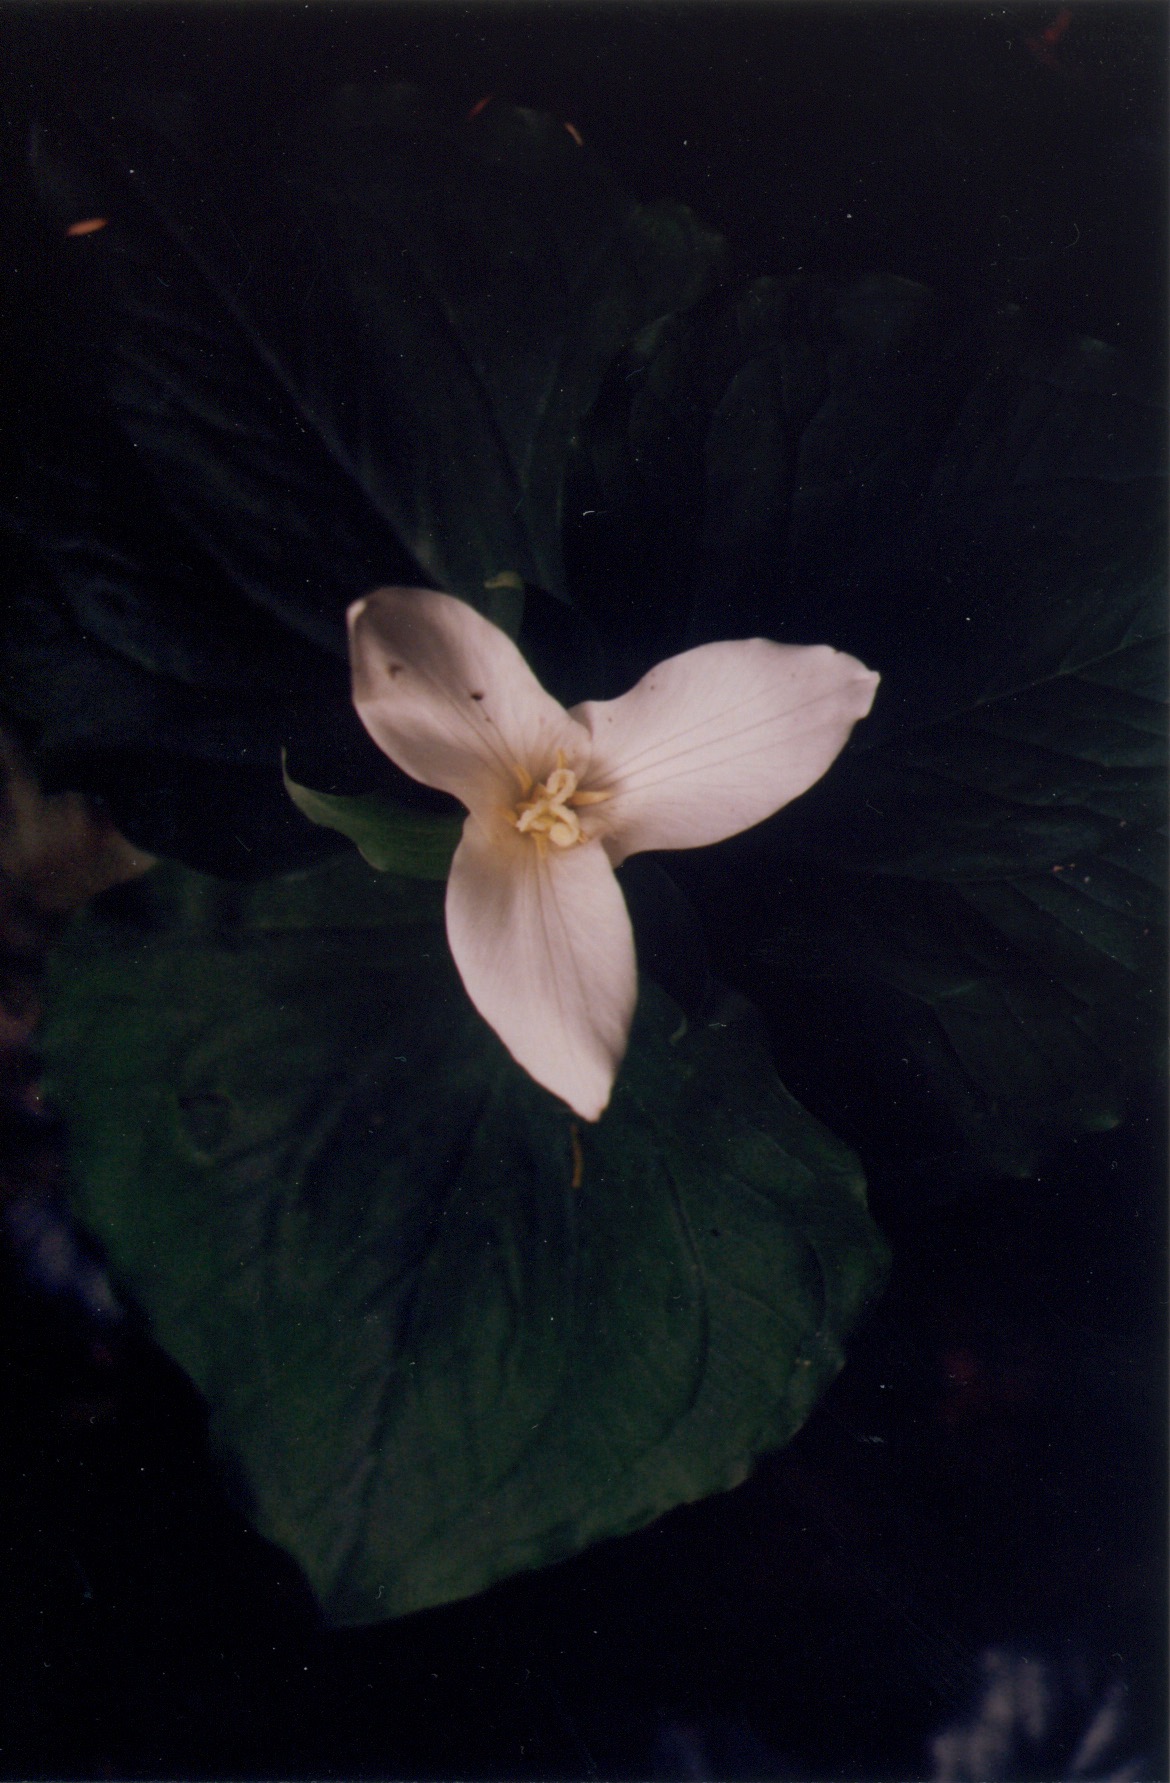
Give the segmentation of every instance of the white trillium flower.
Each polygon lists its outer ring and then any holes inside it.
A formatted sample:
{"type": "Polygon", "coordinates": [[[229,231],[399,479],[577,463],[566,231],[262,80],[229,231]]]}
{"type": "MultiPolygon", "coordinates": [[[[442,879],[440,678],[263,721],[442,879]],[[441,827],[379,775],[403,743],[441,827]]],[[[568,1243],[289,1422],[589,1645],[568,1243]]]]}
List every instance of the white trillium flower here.
{"type": "Polygon", "coordinates": [[[879,677],[855,659],[825,646],[792,646],[761,639],[713,643],[691,649],[656,666],[622,698],[564,708],[542,688],[511,638],[466,603],[434,591],[387,587],[353,604],[348,613],[354,706],[374,741],[407,774],[462,801],[469,813],[451,867],[445,905],[450,950],[471,1001],[522,1068],[589,1122],[601,1117],[626,1048],[636,999],[635,949],[629,915],[613,870],[631,853],[712,845],[757,824],[812,786],[840,753],[855,722],[869,713],[879,677]]]}

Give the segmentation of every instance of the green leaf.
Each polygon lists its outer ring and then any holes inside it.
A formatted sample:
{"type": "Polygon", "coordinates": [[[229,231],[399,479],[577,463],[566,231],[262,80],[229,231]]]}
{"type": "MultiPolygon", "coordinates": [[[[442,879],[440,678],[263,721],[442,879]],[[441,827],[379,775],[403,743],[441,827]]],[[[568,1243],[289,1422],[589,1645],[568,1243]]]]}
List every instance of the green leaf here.
{"type": "Polygon", "coordinates": [[[1042,353],[1008,349],[986,368],[935,448],[933,472],[918,491],[904,479],[896,536],[874,516],[868,482],[889,474],[888,453],[872,470],[856,431],[842,430],[835,495],[809,476],[809,502],[791,501],[788,562],[833,560],[862,508],[868,546],[849,560],[865,591],[860,618],[826,602],[826,624],[807,633],[856,648],[866,626],[883,681],[873,715],[823,782],[764,831],[701,867],[711,897],[724,898],[728,874],[753,890],[728,929],[746,942],[733,968],[775,1014],[784,1068],[805,1095],[819,1070],[815,1106],[847,1131],[873,1158],[967,1151],[962,1167],[1031,1174],[1049,1143],[1122,1118],[1128,1082],[1160,1056],[1164,1007],[1165,575],[1164,417],[1129,365],[1098,342],[1082,341],[1042,353]]]}
{"type": "Polygon", "coordinates": [[[379,793],[351,796],[321,793],[298,784],[289,776],[286,763],[281,763],[285,788],[297,807],[313,823],[346,835],[355,845],[362,856],[374,868],[412,878],[446,880],[462,829],[462,819],[408,810],[379,793]]]}
{"type": "Polygon", "coordinates": [[[56,224],[81,201],[113,219],[84,261],[64,256],[59,271],[77,313],[74,344],[138,463],[174,517],[248,600],[327,649],[344,654],[344,607],[379,583],[428,580],[482,607],[486,585],[503,574],[566,599],[560,540],[563,469],[573,434],[615,355],[648,322],[701,296],[721,259],[721,245],[682,205],[639,206],[554,118],[496,103],[470,120],[409,87],[371,84],[293,105],[264,132],[234,130],[214,106],[162,93],[104,93],[87,115],[44,95],[33,123],[31,166],[38,201],[56,224]]]}
{"type": "Polygon", "coordinates": [[[804,1010],[800,1031],[781,1041],[781,1060],[797,1049],[802,1057],[792,1076],[806,1094],[819,1073],[817,1105],[857,1136],[859,1119],[877,1126],[869,1151],[874,1163],[920,1176],[924,1161],[946,1180],[989,1171],[1023,1178],[1034,1174],[1048,1148],[1075,1133],[1114,1126],[1124,1117],[1131,1080],[1157,1067],[1164,1045],[1164,841],[1154,832],[1135,832],[1132,840],[1081,857],[1066,870],[937,884],[894,876],[839,873],[810,862],[777,880],[768,937],[753,948],[753,983],[765,1005],[804,1010]]]}
{"type": "Polygon", "coordinates": [[[344,616],[348,603],[379,585],[435,582],[474,604],[516,636],[528,589],[557,613],[563,654],[576,650],[561,560],[562,479],[570,442],[611,360],[650,319],[696,300],[717,272],[722,245],[679,205],[640,206],[555,119],[495,103],[472,119],[402,86],[351,88],[294,101],[261,132],[210,103],[138,87],[69,97],[32,79],[20,99],[19,203],[38,219],[20,279],[36,393],[0,476],[0,528],[18,542],[0,632],[0,692],[49,779],[97,793],[139,845],[210,872],[251,876],[302,866],[328,846],[289,811],[277,775],[282,746],[307,784],[371,792],[384,772],[351,707],[344,616]],[[79,214],[109,221],[79,243],[65,232],[79,214]]]}
{"type": "Polygon", "coordinates": [[[737,1484],[760,1453],[790,1438],[842,1363],[842,1341],[881,1283],[885,1250],[867,1214],[857,1160],[790,1098],[775,1077],[750,1008],[731,997],[696,1029],[655,986],[644,984],[631,1047],[606,1117],[587,1128],[518,1070],[466,1001],[427,898],[352,861],[249,889],[174,871],[154,876],[74,927],[52,969],[45,1047],[51,1086],[71,1124],[77,1203],[168,1349],[208,1398],[215,1434],[247,1485],[257,1526],[298,1557],[333,1621],[356,1624],[443,1603],[643,1524],[675,1505],[737,1484]]]}
{"type": "Polygon", "coordinates": [[[759,278],[732,296],[653,323],[632,343],[604,385],[570,466],[566,551],[578,604],[601,620],[614,647],[627,646],[627,674],[640,674],[659,655],[712,639],[763,634],[802,642],[824,637],[865,657],[896,618],[885,591],[898,583],[884,574],[891,539],[898,543],[970,379],[975,342],[938,318],[930,292],[908,280],[880,276],[841,291],[816,278],[759,278]]]}

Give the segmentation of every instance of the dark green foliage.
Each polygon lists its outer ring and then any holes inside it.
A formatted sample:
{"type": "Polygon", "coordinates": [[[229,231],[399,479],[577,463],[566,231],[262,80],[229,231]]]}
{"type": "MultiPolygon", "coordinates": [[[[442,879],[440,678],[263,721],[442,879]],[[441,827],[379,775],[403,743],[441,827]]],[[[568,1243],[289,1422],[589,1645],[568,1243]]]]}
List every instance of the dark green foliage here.
{"type": "Polygon", "coordinates": [[[804,642],[830,640],[867,658],[897,620],[882,573],[882,555],[901,542],[901,521],[929,478],[938,446],[974,375],[980,341],[971,326],[939,320],[929,292],[905,279],[875,279],[843,292],[811,278],[757,280],[737,295],[651,325],[622,357],[599,399],[571,468],[567,544],[581,603],[625,642],[632,633],[642,662],[660,630],[669,647],[758,633],[804,642]],[[652,621],[640,626],[631,611],[650,602],[652,621]]]}
{"type": "Polygon", "coordinates": [[[1028,1172],[1052,1138],[1121,1118],[1126,1081],[1151,1055],[1162,1025],[1165,606],[1164,407],[1123,359],[1095,341],[1029,347],[1012,321],[984,342],[935,316],[927,294],[900,281],[875,281],[843,296],[803,282],[760,284],[733,307],[645,337],[644,385],[619,415],[599,413],[592,472],[652,490],[680,481],[677,452],[702,469],[702,497],[687,512],[694,546],[688,638],[750,632],[848,647],[884,673],[875,711],[821,785],[762,830],[679,868],[715,920],[720,963],[772,1013],[786,1074],[861,1146],[870,1145],[866,1104],[902,1159],[947,1154],[946,1169],[1028,1172]]]}
{"type": "Polygon", "coordinates": [[[79,304],[93,332],[89,369],[122,434],[176,516],[249,599],[326,649],[344,648],[338,622],[348,600],[402,574],[403,550],[430,581],[482,604],[485,583],[505,571],[564,597],[559,496],[567,446],[612,357],[649,319],[692,302],[709,278],[719,247],[682,208],[636,206],[553,119],[497,105],[468,122],[405,88],[352,88],[281,119],[274,136],[226,137],[214,111],[162,95],[146,102],[114,96],[98,126],[40,128],[31,164],[41,198],[60,226],[96,209],[109,226],[69,248],[79,304]]]}
{"type": "Polygon", "coordinates": [[[165,1344],[209,1399],[216,1436],[244,1474],[258,1527],[294,1552],[335,1620],[365,1622],[468,1594],[517,1569],[540,1565],[744,1478],[755,1456],[792,1435],[842,1362],[841,1341],[881,1282],[885,1252],[867,1213],[857,1162],[779,1086],[749,1007],[728,997],[696,1029],[648,982],[611,1109],[595,1128],[581,1127],[519,1071],[466,1003],[435,920],[438,889],[392,879],[350,862],[241,890],[173,871],[113,900],[120,913],[80,921],[56,961],[46,1049],[53,1090],[70,1113],[80,1208],[165,1344]]]}
{"type": "MultiPolygon", "coordinates": [[[[979,389],[948,440],[919,519],[925,561],[918,582],[927,616],[942,608],[931,634],[886,671],[890,716],[883,739],[846,760],[789,826],[788,841],[819,864],[791,906],[816,910],[815,973],[875,994],[892,1042],[911,1054],[978,1160],[1027,1175],[1052,1139],[1122,1118],[1127,1081],[1156,1055],[1164,1027],[1165,547],[1159,410],[1126,385],[1126,368],[1096,343],[1083,343],[1054,360],[1032,360],[979,389]]],[[[782,979],[805,976],[806,951],[778,937],[761,948],[782,979]]]]}
{"type": "Polygon", "coordinates": [[[612,358],[650,319],[693,302],[713,278],[721,245],[680,206],[635,204],[555,120],[496,104],[470,122],[404,88],[368,88],[295,108],[260,135],[182,97],[109,94],[88,109],[35,104],[11,144],[26,163],[25,338],[17,346],[27,375],[0,503],[11,543],[0,667],[0,701],[24,726],[49,780],[99,791],[137,842],[217,872],[247,875],[300,864],[333,846],[319,835],[289,833],[278,774],[283,747],[300,782],[340,795],[384,790],[410,804],[420,798],[363,737],[349,703],[343,614],[349,602],[380,584],[437,583],[494,612],[499,598],[486,585],[505,575],[564,611],[560,494],[568,446],[612,358]],[[246,779],[271,768],[268,796],[254,784],[230,827],[207,819],[206,782],[221,778],[225,763],[246,779]],[[194,810],[168,820],[183,760],[196,763],[194,810]],[[103,229],[70,239],[65,228],[85,216],[106,218],[103,229]]]}

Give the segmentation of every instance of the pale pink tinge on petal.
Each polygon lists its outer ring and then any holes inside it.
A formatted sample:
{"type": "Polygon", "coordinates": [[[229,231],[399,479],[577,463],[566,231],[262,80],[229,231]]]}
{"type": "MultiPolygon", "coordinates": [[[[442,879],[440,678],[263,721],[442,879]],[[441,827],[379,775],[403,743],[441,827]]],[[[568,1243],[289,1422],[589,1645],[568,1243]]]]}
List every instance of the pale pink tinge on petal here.
{"type": "Polygon", "coordinates": [[[587,786],[612,788],[612,797],[597,808],[607,853],[614,864],[641,850],[690,848],[715,843],[755,825],[807,790],[824,774],[844,746],[855,723],[869,712],[880,677],[855,659],[825,646],[795,646],[754,639],[703,645],[657,665],[628,693],[614,701],[582,703],[570,713],[590,731],[593,743],[587,786]]]}
{"type": "Polygon", "coordinates": [[[585,759],[589,740],[555,699],[542,688],[509,636],[461,600],[431,590],[384,588],[351,605],[348,617],[354,705],[371,738],[402,770],[423,783],[454,795],[473,810],[498,806],[502,795],[517,796],[516,764],[538,779],[553,767],[558,748],[573,762],[585,759]]]}
{"type": "Polygon", "coordinates": [[[607,1105],[616,1071],[625,1053],[636,997],[636,970],[632,930],[624,899],[604,851],[594,843],[540,853],[534,841],[502,826],[502,833],[470,816],[452,864],[446,901],[447,932],[452,955],[472,1003],[525,1071],[587,1121],[597,1120],[607,1105]]]}

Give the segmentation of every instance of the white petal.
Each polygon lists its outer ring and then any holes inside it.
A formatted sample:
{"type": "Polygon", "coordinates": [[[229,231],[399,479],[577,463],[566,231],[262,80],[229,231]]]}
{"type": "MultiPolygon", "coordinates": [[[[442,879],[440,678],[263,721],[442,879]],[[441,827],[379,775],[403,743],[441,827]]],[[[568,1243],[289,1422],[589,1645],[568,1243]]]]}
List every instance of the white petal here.
{"type": "Polygon", "coordinates": [[[613,788],[612,799],[596,808],[606,850],[615,866],[629,854],[648,849],[680,849],[718,842],[759,822],[808,789],[826,771],[845,744],[854,723],[869,712],[879,677],[853,658],[825,646],[801,647],[757,639],[704,645],[659,664],[621,699],[581,704],[571,712],[594,737],[587,786],[613,788]]]}
{"type": "Polygon", "coordinates": [[[571,764],[585,760],[588,737],[539,683],[510,637],[464,602],[435,591],[385,587],[350,606],[348,616],[354,705],[376,744],[405,772],[427,785],[449,792],[475,810],[498,806],[502,791],[514,799],[518,792],[514,769],[519,764],[539,781],[552,767],[561,748],[571,764]]]}
{"type": "Polygon", "coordinates": [[[615,1073],[625,1053],[636,997],[636,971],[632,930],[624,899],[603,849],[595,843],[540,853],[531,838],[519,836],[500,821],[498,834],[470,816],[451,868],[445,905],[450,949],[471,1001],[517,1061],[538,1082],[564,1100],[583,1120],[598,1120],[608,1101],[615,1073]]]}

